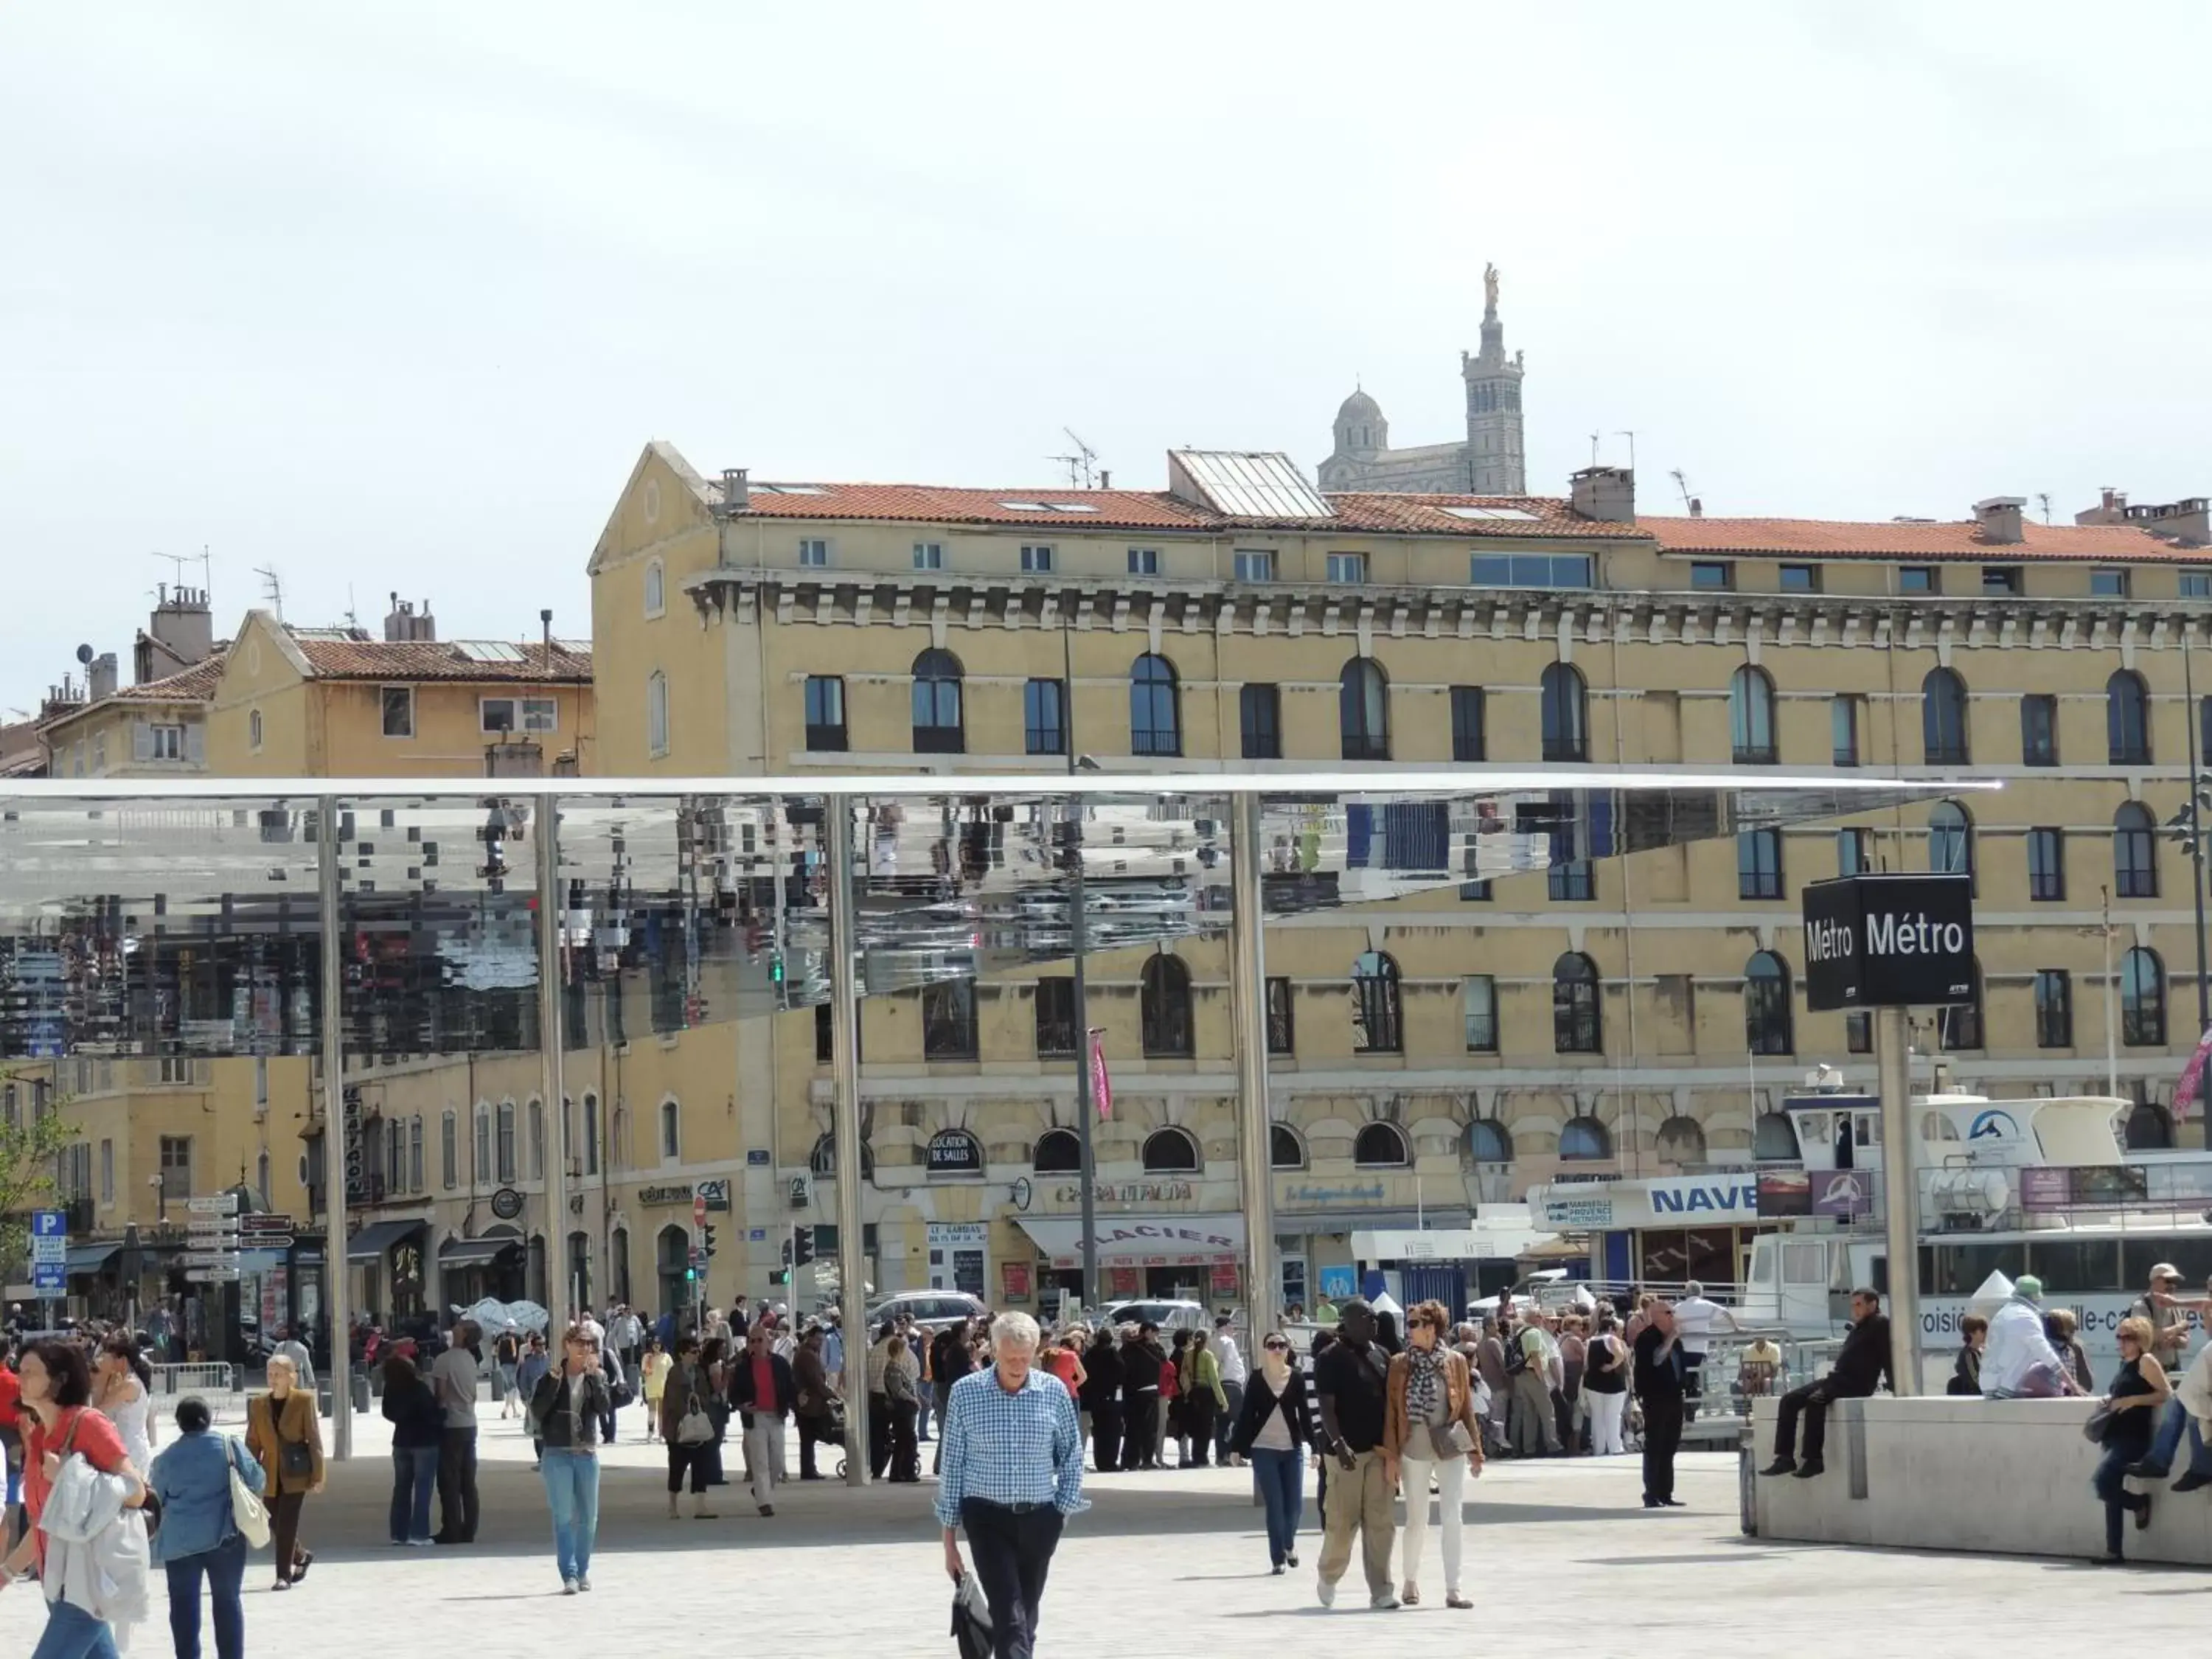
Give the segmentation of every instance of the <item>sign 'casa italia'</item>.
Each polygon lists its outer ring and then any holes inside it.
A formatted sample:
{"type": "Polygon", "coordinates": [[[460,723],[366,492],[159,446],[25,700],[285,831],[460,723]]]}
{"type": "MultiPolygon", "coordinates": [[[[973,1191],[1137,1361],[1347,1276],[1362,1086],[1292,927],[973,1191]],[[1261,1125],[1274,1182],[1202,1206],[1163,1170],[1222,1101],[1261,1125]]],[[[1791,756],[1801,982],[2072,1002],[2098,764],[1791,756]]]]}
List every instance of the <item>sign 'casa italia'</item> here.
{"type": "Polygon", "coordinates": [[[1856,876],[1808,884],[1802,894],[1808,1007],[1815,1012],[1890,1006],[1941,1006],[1972,1000],[1975,983],[1971,878],[1964,875],[1879,875],[1856,876]]]}

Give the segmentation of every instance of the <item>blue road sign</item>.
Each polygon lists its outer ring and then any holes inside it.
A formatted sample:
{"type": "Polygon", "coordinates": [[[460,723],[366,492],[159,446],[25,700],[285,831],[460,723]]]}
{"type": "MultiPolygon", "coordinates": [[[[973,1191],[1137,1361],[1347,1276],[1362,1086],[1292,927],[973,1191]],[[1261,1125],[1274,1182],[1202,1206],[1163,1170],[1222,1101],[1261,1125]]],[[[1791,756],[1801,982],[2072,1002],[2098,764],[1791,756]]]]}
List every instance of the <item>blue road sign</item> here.
{"type": "Polygon", "coordinates": [[[40,1262],[33,1266],[33,1289],[40,1296],[60,1296],[66,1294],[65,1264],[59,1262],[40,1262]]]}
{"type": "Polygon", "coordinates": [[[34,1238],[54,1237],[65,1237],[67,1233],[65,1212],[56,1209],[43,1209],[33,1212],[32,1221],[32,1235],[34,1238]]]}

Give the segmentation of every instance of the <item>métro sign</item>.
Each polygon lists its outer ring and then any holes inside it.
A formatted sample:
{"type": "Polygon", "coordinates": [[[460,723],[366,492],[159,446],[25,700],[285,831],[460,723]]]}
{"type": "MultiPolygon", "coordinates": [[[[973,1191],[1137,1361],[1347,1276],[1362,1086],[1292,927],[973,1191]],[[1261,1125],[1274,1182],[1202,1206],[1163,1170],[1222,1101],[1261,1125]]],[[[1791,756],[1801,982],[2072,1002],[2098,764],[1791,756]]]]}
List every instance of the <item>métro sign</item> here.
{"type": "Polygon", "coordinates": [[[1975,983],[1971,878],[1965,874],[1858,875],[1808,884],[1802,891],[1808,1007],[1813,1011],[1956,1004],[1972,1000],[1975,983]]]}

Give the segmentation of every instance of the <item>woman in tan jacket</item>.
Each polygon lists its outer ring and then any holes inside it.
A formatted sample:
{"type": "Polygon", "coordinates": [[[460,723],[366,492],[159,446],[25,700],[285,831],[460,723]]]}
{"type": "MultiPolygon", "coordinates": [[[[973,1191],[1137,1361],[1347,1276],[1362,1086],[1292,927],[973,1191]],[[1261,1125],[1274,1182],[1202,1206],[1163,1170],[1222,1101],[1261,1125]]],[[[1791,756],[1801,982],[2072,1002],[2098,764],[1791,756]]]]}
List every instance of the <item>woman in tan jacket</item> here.
{"type": "Polygon", "coordinates": [[[276,1354],[267,1362],[268,1391],[249,1401],[246,1445],[262,1466],[265,1480],[264,1495],[270,1517],[276,1589],[282,1591],[305,1577],[314,1556],[298,1543],[299,1526],[306,1495],[323,1489],[325,1471],[319,1412],[314,1396],[298,1385],[297,1373],[290,1359],[276,1354]]]}
{"type": "Polygon", "coordinates": [[[1407,1348],[1392,1358],[1388,1371],[1384,1452],[1401,1470],[1407,1515],[1401,1542],[1403,1583],[1400,1599],[1409,1607],[1420,1603],[1417,1578],[1429,1515],[1429,1486],[1433,1474],[1440,1491],[1447,1607],[1464,1609],[1473,1605],[1461,1592],[1464,1480],[1480,1474],[1483,1465],[1482,1431],[1468,1362],[1449,1345],[1449,1314],[1441,1304],[1431,1300],[1417,1304],[1407,1313],[1407,1348]]]}

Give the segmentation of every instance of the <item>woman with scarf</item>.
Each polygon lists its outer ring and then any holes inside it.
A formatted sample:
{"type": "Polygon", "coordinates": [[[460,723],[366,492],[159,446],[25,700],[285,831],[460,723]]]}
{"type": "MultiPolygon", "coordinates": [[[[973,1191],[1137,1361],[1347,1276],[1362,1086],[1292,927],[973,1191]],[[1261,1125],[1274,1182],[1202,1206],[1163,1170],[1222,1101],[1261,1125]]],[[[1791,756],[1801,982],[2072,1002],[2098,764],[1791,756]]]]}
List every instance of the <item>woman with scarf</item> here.
{"type": "Polygon", "coordinates": [[[1468,1474],[1480,1475],[1483,1464],[1482,1429],[1467,1363],[1449,1344],[1449,1315],[1440,1303],[1428,1300],[1409,1310],[1407,1346],[1392,1358],[1388,1371],[1384,1453],[1400,1467],[1407,1512],[1401,1543],[1403,1584],[1399,1599],[1407,1606],[1419,1605],[1417,1578],[1429,1516],[1429,1487],[1433,1476],[1440,1491],[1446,1607],[1465,1609],[1474,1605],[1461,1591],[1464,1484],[1468,1474]]]}
{"type": "Polygon", "coordinates": [[[1297,1565],[1295,1544],[1303,1510],[1302,1476],[1304,1458],[1315,1438],[1304,1379],[1293,1366],[1288,1339],[1279,1332],[1269,1332],[1262,1340],[1258,1370],[1249,1380],[1229,1442],[1231,1452],[1249,1460],[1265,1504],[1272,1571],[1278,1575],[1297,1565]]]}

